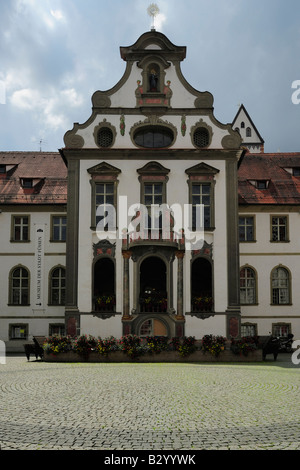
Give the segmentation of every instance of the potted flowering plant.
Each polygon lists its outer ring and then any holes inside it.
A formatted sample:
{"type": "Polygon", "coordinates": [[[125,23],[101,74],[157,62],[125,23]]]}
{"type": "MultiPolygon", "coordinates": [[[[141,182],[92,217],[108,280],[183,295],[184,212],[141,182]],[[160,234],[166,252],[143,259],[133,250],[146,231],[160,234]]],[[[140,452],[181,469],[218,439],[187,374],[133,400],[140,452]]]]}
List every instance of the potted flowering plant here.
{"type": "Polygon", "coordinates": [[[221,352],[225,350],[226,338],[221,336],[207,335],[206,335],[202,338],[201,347],[204,353],[206,352],[210,352],[213,356],[217,357],[219,356],[221,352]]]}
{"type": "Polygon", "coordinates": [[[257,348],[258,342],[258,338],[256,337],[243,337],[240,339],[232,339],[231,342],[231,350],[234,354],[247,356],[249,352],[255,351],[257,348]]]}
{"type": "Polygon", "coordinates": [[[197,312],[211,312],[213,309],[213,299],[211,296],[201,295],[199,296],[194,296],[192,299],[192,311],[197,312]]]}
{"type": "Polygon", "coordinates": [[[98,311],[114,311],[115,309],[116,300],[115,298],[115,294],[102,294],[96,297],[95,298],[95,310],[98,311]]]}

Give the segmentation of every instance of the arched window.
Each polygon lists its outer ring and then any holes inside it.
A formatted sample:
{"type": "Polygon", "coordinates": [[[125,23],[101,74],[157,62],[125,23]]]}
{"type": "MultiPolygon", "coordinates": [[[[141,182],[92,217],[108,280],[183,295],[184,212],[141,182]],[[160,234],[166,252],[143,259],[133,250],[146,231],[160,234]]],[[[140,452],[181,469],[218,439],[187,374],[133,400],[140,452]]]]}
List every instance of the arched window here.
{"type": "Polygon", "coordinates": [[[290,304],[290,277],[289,273],[287,269],[282,267],[274,268],[271,274],[271,282],[272,294],[271,303],[274,305],[279,305],[290,304]]]}
{"type": "Polygon", "coordinates": [[[174,139],[174,134],[171,129],[161,126],[147,126],[137,130],[134,135],[134,143],[140,147],[147,148],[165,148],[171,145],[174,139]]]}
{"type": "Polygon", "coordinates": [[[243,122],[241,122],[241,128],[245,128],[245,123],[243,122]]]}
{"type": "Polygon", "coordinates": [[[249,127],[247,127],[246,132],[246,137],[251,137],[252,133],[251,128],[249,127]]]}
{"type": "Polygon", "coordinates": [[[214,307],[213,299],[212,278],[212,266],[209,260],[200,257],[195,259],[192,263],[191,270],[191,308],[192,312],[212,312],[214,307]]]}
{"type": "Polygon", "coordinates": [[[243,267],[240,271],[240,300],[241,304],[247,305],[256,304],[256,274],[253,268],[247,267],[243,267]]]}
{"type": "Polygon", "coordinates": [[[29,305],[29,271],[24,267],[17,267],[11,271],[10,276],[10,304],[15,305],[29,305]]]}
{"type": "Polygon", "coordinates": [[[65,305],[66,278],[65,269],[62,267],[57,267],[52,270],[50,280],[50,305],[65,305]]]}
{"type": "Polygon", "coordinates": [[[115,312],[116,305],[115,284],[115,265],[113,260],[107,257],[102,257],[97,260],[94,266],[94,297],[93,302],[94,306],[94,310],[100,312],[115,312]]]}

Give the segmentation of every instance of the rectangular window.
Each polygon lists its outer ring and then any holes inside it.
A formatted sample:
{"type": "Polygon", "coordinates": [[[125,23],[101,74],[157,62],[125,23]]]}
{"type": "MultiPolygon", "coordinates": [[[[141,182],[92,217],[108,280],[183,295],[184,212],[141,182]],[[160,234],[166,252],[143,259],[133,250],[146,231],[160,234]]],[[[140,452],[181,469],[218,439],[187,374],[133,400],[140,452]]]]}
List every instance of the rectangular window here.
{"type": "Polygon", "coordinates": [[[13,227],[12,228],[12,241],[19,241],[23,242],[25,241],[29,241],[29,216],[13,216],[12,223],[13,227]]]}
{"type": "Polygon", "coordinates": [[[241,337],[251,337],[256,336],[257,332],[257,325],[255,324],[241,324],[241,337]]]}
{"type": "Polygon", "coordinates": [[[148,212],[148,228],[154,228],[161,229],[162,227],[161,214],[159,214],[159,220],[154,222],[151,218],[151,208],[153,204],[159,206],[163,204],[163,183],[144,183],[144,199],[143,203],[146,207],[148,212]]]}
{"type": "MultiPolygon", "coordinates": [[[[100,205],[104,205],[104,216],[99,216],[96,215],[96,226],[103,219],[105,215],[108,215],[108,211],[107,213],[105,205],[110,205],[115,206],[115,199],[114,192],[115,194],[114,187],[114,183],[96,183],[95,188],[95,204],[96,214],[97,214],[97,210],[100,205]]],[[[105,226],[105,229],[108,230],[108,222],[105,226]]]]}
{"type": "Polygon", "coordinates": [[[242,242],[250,242],[254,241],[254,217],[252,216],[240,216],[239,219],[239,241],[242,242]]]}
{"type": "Polygon", "coordinates": [[[272,327],[272,335],[278,337],[287,337],[290,332],[291,329],[289,324],[273,324],[272,327]]]}
{"type": "Polygon", "coordinates": [[[2,164],[0,164],[0,174],[5,174],[6,172],[6,165],[2,164]]]}
{"type": "Polygon", "coordinates": [[[16,324],[12,324],[10,325],[9,326],[9,336],[10,340],[17,339],[27,339],[28,333],[28,325],[16,324]]]}
{"type": "Polygon", "coordinates": [[[49,327],[49,336],[53,336],[55,335],[60,336],[64,336],[65,334],[65,325],[63,324],[50,324],[49,327]]]}
{"type": "Polygon", "coordinates": [[[30,178],[23,178],[21,181],[23,189],[24,188],[29,189],[33,187],[33,180],[30,178]]]}
{"type": "Polygon", "coordinates": [[[66,241],[66,232],[67,220],[66,216],[53,216],[52,219],[52,241],[66,241]]]}
{"type": "Polygon", "coordinates": [[[300,167],[297,167],[293,168],[293,176],[297,177],[300,176],[300,167]]]}
{"type": "Polygon", "coordinates": [[[196,226],[197,220],[201,223],[203,221],[205,230],[211,227],[211,185],[206,183],[201,183],[199,184],[192,184],[192,202],[191,200],[192,207],[192,230],[196,230],[196,226]],[[202,217],[201,211],[201,207],[196,206],[203,205],[204,212],[202,217]]]}
{"type": "Polygon", "coordinates": [[[287,217],[276,216],[272,216],[271,219],[271,241],[274,242],[283,242],[288,241],[288,234],[287,217]]]}

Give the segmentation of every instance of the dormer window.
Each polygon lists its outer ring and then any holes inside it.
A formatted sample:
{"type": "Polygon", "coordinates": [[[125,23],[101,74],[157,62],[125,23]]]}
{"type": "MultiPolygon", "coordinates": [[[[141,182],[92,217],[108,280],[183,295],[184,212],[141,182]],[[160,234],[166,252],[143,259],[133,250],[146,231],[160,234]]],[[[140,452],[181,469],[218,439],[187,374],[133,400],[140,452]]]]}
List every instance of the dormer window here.
{"type": "Polygon", "coordinates": [[[300,176],[300,167],[296,167],[292,169],[293,175],[293,176],[298,177],[300,176]]]}
{"type": "Polygon", "coordinates": [[[267,189],[268,187],[269,181],[267,180],[258,180],[256,183],[256,184],[257,189],[264,190],[262,189],[267,189]]]}
{"type": "Polygon", "coordinates": [[[252,184],[256,188],[260,190],[268,189],[270,181],[271,180],[248,180],[250,184],[252,184]]]}
{"type": "Polygon", "coordinates": [[[21,183],[22,187],[26,189],[30,189],[33,188],[33,179],[31,178],[23,178],[22,180],[21,178],[21,183]]]}

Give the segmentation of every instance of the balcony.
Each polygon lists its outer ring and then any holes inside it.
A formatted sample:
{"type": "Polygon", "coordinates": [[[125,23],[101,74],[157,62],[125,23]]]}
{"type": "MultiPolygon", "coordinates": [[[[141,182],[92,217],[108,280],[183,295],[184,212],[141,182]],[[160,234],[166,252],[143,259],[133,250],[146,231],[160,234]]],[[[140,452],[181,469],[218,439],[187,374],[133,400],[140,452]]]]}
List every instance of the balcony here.
{"type": "Polygon", "coordinates": [[[129,233],[127,237],[123,238],[123,249],[128,249],[132,248],[136,246],[145,246],[149,245],[152,246],[154,245],[159,246],[172,247],[178,249],[184,246],[184,239],[181,234],[179,235],[173,231],[166,231],[159,229],[148,229],[150,230],[141,231],[137,232],[137,231],[129,233]]]}

